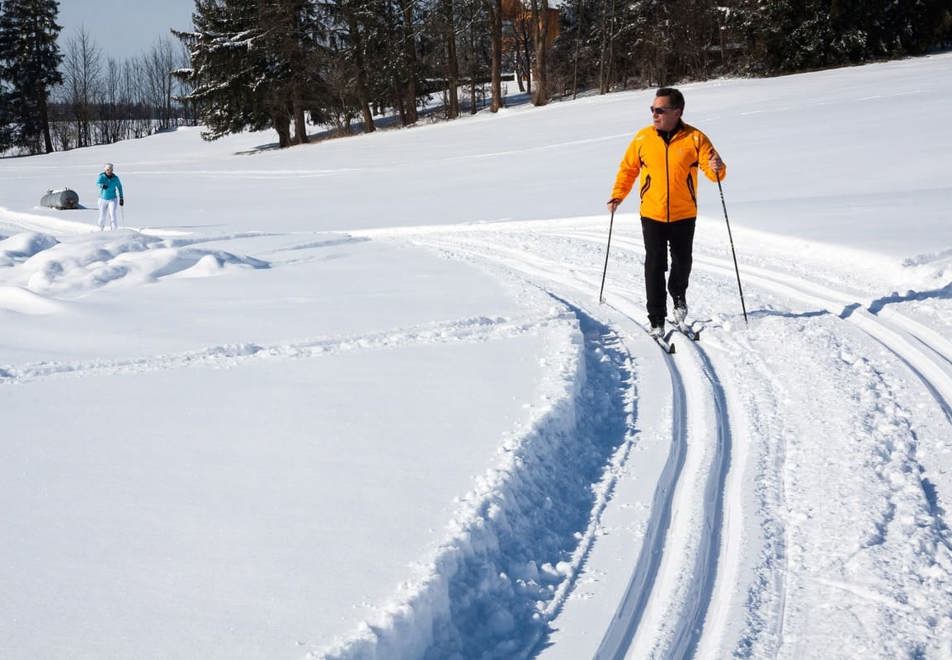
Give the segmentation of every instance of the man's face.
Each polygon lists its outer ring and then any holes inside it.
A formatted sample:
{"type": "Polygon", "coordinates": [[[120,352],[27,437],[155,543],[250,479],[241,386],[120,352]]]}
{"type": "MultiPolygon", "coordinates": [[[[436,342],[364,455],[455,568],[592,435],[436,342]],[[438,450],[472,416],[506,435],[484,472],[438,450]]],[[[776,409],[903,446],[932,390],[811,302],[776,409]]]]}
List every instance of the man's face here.
{"type": "Polygon", "coordinates": [[[112,174],[113,170],[112,167],[106,167],[105,166],[104,171],[107,175],[112,174]]]}
{"type": "Polygon", "coordinates": [[[652,106],[652,111],[653,125],[656,129],[664,131],[670,131],[676,126],[681,117],[682,110],[673,108],[670,96],[655,96],[652,106]]]}

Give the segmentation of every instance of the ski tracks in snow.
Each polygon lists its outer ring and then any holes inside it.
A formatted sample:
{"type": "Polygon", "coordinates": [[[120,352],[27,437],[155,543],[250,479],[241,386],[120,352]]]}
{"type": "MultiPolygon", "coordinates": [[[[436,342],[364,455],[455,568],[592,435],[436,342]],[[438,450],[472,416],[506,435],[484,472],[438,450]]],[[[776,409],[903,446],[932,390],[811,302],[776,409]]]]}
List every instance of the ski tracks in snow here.
{"type": "Polygon", "coordinates": [[[670,450],[654,495],[641,549],[632,559],[632,571],[627,590],[612,619],[604,623],[606,629],[596,656],[601,658],[646,657],[687,657],[693,655],[701,641],[703,625],[711,604],[723,540],[724,494],[731,457],[732,434],[726,395],[712,360],[702,347],[684,338],[675,341],[683,348],[677,357],[663,355],[638,327],[642,304],[629,296],[612,295],[612,304],[602,307],[586,302],[597,288],[599,276],[586,255],[580,263],[539,255],[572,256],[570,251],[540,249],[531,234],[522,235],[499,229],[501,236],[487,237],[483,231],[438,234],[430,231],[412,241],[442,251],[452,258],[465,258],[508,276],[520,278],[556,297],[571,301],[625,336],[627,349],[654,367],[663,362],[669,377],[671,392],[670,412],[639,410],[639,416],[669,414],[670,450]]]}
{"type": "Polygon", "coordinates": [[[58,362],[50,361],[17,365],[0,365],[0,384],[14,384],[55,377],[105,375],[151,372],[191,367],[230,368],[252,360],[270,360],[315,358],[353,351],[380,350],[422,345],[480,342],[529,334],[546,327],[567,322],[572,317],[569,313],[554,312],[510,318],[504,317],[479,317],[427,324],[353,336],[321,337],[271,344],[245,343],[227,344],[174,354],[110,360],[58,362]]]}
{"type": "Polygon", "coordinates": [[[678,355],[665,357],[637,327],[642,314],[640,241],[615,237],[608,286],[610,306],[595,304],[606,234],[586,220],[552,222],[393,230],[368,233],[411,242],[529,283],[585,312],[622,335],[634,359],[636,387],[647,370],[662,368],[668,376],[671,403],[667,411],[638,410],[637,427],[647,415],[669,414],[670,450],[650,504],[651,514],[634,557],[627,589],[601,640],[597,657],[845,657],[859,649],[884,657],[952,652],[952,605],[929,611],[928,602],[952,604],[950,535],[938,491],[920,457],[921,435],[934,445],[952,427],[952,344],[937,331],[889,307],[890,298],[859,305],[852,294],[778,268],[742,268],[757,334],[730,332],[738,317],[713,313],[713,309],[737,306],[733,265],[700,242],[695,258],[694,298],[701,317],[709,313],[707,337],[697,346],[675,333],[678,355]],[[932,398],[938,419],[922,412],[922,391],[932,398]],[[831,502],[829,510],[817,510],[817,497],[831,502]]]}

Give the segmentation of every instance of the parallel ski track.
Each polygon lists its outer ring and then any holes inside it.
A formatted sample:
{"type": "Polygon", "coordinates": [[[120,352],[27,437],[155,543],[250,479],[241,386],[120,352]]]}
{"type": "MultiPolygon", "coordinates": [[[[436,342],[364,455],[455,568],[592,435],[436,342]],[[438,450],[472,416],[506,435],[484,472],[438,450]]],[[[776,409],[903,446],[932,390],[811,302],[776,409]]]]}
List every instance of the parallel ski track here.
{"type": "MultiPolygon", "coordinates": [[[[702,348],[682,336],[679,345],[692,345],[701,366],[702,376],[710,385],[716,424],[716,441],[703,492],[702,525],[697,546],[675,558],[668,542],[674,498],[688,451],[687,434],[687,391],[678,361],[671,355],[663,355],[672,385],[672,447],[653,496],[651,513],[640,554],[636,561],[624,595],[602,638],[596,657],[617,659],[624,658],[638,630],[649,603],[655,597],[654,588],[665,557],[692,576],[689,588],[679,612],[664,656],[674,658],[692,657],[700,641],[717,574],[724,512],[723,494],[730,464],[731,434],[726,397],[711,360],[702,348]],[[694,558],[693,566],[685,566],[692,554],[694,558]]],[[[503,267],[547,291],[565,296],[564,291],[551,291],[553,283],[590,295],[597,285],[597,273],[587,266],[566,273],[566,264],[540,257],[530,252],[489,243],[474,236],[455,234],[445,238],[429,233],[426,237],[415,238],[414,243],[503,267]]],[[[616,304],[607,305],[632,324],[640,306],[631,299],[615,295],[616,304]]]]}
{"type": "MultiPolygon", "coordinates": [[[[781,297],[815,307],[851,324],[896,357],[923,386],[941,410],[948,424],[952,427],[952,342],[937,332],[894,309],[884,308],[875,309],[873,303],[865,306],[858,302],[855,296],[823,284],[780,271],[745,265],[741,269],[742,280],[748,289],[754,287],[781,297]]],[[[702,254],[694,254],[694,268],[732,281],[735,276],[733,264],[729,259],[702,254]]],[[[547,235],[588,241],[595,245],[603,245],[604,237],[596,232],[580,231],[546,231],[547,235]]],[[[621,239],[612,244],[636,252],[643,252],[643,247],[636,241],[621,239]]],[[[932,512],[936,523],[940,528],[947,525],[940,512],[932,512]]],[[[779,597],[782,603],[785,598],[786,585],[782,583],[779,597]]],[[[782,614],[781,619],[775,623],[778,633],[784,628],[782,614]]]]}
{"type": "MultiPolygon", "coordinates": [[[[857,302],[855,297],[822,284],[805,280],[783,272],[745,265],[741,274],[744,283],[818,308],[855,325],[898,358],[922,383],[943,411],[949,423],[952,424],[952,342],[933,330],[894,310],[887,310],[874,314],[857,302]]],[[[725,277],[735,277],[732,262],[707,255],[694,254],[694,268],[725,277]]],[[[547,234],[602,243],[605,237],[592,233],[580,231],[551,233],[547,234]]],[[[638,251],[642,247],[633,241],[622,239],[614,244],[638,251]]]]}
{"type": "Polygon", "coordinates": [[[704,491],[704,532],[701,537],[699,551],[696,556],[693,575],[700,577],[693,580],[685,616],[681,617],[667,656],[674,658],[694,658],[703,630],[705,617],[709,609],[716,579],[725,507],[724,500],[725,486],[731,458],[732,441],[726,395],[709,357],[703,349],[695,345],[705,376],[711,385],[716,413],[716,445],[712,465],[704,491]]]}

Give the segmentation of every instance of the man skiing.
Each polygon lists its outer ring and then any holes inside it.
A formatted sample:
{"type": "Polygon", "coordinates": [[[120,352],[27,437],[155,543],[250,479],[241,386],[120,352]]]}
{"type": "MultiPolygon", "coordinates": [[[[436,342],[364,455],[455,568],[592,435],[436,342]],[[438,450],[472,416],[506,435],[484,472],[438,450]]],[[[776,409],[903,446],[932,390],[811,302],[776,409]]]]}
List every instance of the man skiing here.
{"type": "Polygon", "coordinates": [[[125,205],[122,185],[118,176],[113,173],[113,163],[105,163],[104,171],[99,174],[97,181],[97,185],[99,189],[99,198],[98,202],[99,210],[98,224],[101,231],[105,229],[106,216],[109,216],[111,230],[116,230],[118,225],[117,218],[117,201],[119,206],[125,205]]]}
{"type": "Polygon", "coordinates": [[[726,177],[726,167],[707,136],[697,129],[683,122],[684,98],[679,90],[672,88],[659,88],[651,108],[653,123],[638,132],[628,147],[621,162],[607,207],[613,214],[632,189],[635,179],[640,175],[640,212],[645,248],[645,278],[648,315],[652,336],[662,336],[667,313],[665,287],[665,272],[668,268],[667,255],[669,244],[671,255],[671,272],[667,282],[667,288],[673,299],[675,321],[682,324],[687,314],[686,292],[692,264],[693,239],[697,213],[697,172],[699,167],[712,182],[726,177]]]}

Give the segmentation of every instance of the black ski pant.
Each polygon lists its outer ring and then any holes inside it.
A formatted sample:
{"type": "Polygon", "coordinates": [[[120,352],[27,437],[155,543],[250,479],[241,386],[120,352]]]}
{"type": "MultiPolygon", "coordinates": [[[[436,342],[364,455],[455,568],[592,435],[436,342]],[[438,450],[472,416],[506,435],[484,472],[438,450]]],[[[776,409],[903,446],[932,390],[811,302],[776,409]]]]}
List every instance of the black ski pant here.
{"type": "Polygon", "coordinates": [[[671,261],[671,271],[666,288],[673,298],[683,297],[686,292],[692,265],[693,240],[696,222],[695,218],[673,222],[662,222],[642,217],[642,228],[646,253],[645,262],[645,279],[649,320],[654,325],[662,324],[666,316],[665,273],[668,269],[668,248],[670,245],[671,261]]]}

